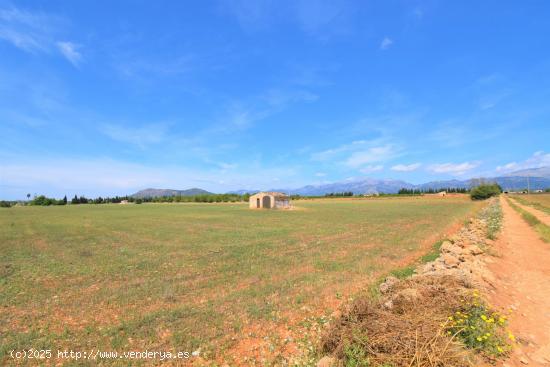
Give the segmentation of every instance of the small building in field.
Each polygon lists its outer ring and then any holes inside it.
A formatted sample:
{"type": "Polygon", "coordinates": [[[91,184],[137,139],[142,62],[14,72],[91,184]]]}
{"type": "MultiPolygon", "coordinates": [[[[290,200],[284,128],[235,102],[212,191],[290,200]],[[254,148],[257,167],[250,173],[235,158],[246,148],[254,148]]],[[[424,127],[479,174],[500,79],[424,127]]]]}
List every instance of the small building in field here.
{"type": "Polygon", "coordinates": [[[289,196],[283,193],[277,192],[260,192],[249,197],[249,209],[287,209],[291,208],[291,205],[289,196]]]}
{"type": "Polygon", "coordinates": [[[120,204],[127,204],[130,202],[127,200],[122,200],[121,199],[120,204]]]}
{"type": "Polygon", "coordinates": [[[440,196],[446,196],[447,194],[447,192],[446,191],[443,191],[439,192],[435,195],[440,196]]]}

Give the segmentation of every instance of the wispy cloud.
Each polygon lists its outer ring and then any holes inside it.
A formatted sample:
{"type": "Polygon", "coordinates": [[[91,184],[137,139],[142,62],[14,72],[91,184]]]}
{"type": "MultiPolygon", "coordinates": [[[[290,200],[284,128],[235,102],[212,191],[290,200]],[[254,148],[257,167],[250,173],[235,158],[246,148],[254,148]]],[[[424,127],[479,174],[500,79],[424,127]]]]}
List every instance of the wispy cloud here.
{"type": "Polygon", "coordinates": [[[532,156],[525,160],[520,162],[512,162],[496,167],[496,172],[501,173],[507,173],[519,170],[531,168],[550,167],[550,153],[546,153],[543,151],[536,151],[532,156]]]}
{"type": "Polygon", "coordinates": [[[399,172],[409,172],[414,171],[421,167],[421,163],[414,163],[412,164],[407,164],[409,165],[402,164],[398,164],[391,167],[391,171],[392,170],[399,172]]]}
{"type": "Polygon", "coordinates": [[[257,97],[229,102],[229,105],[224,112],[224,116],[220,117],[221,123],[209,130],[211,132],[220,132],[225,133],[233,130],[237,131],[251,128],[254,124],[289,108],[294,104],[305,103],[312,103],[318,100],[318,96],[306,90],[301,89],[297,90],[289,88],[269,88],[266,92],[262,93],[257,97]]]}
{"type": "Polygon", "coordinates": [[[302,102],[313,102],[319,99],[319,96],[307,90],[296,90],[274,89],[269,89],[262,98],[270,105],[274,107],[285,107],[291,103],[302,102]]]}
{"type": "Polygon", "coordinates": [[[150,77],[172,77],[189,73],[197,67],[198,63],[193,55],[186,55],[175,57],[169,59],[155,58],[145,58],[141,56],[136,59],[136,55],[114,54],[115,59],[113,63],[114,70],[119,74],[121,78],[127,79],[144,80],[150,77]]]}
{"type": "Polygon", "coordinates": [[[24,51],[33,53],[40,51],[45,51],[48,47],[48,36],[50,32],[50,19],[43,15],[35,14],[14,7],[8,8],[0,9],[0,38],[10,43],[14,46],[24,51]]]}
{"type": "Polygon", "coordinates": [[[382,50],[386,50],[390,48],[393,44],[394,42],[391,38],[387,37],[384,37],[381,42],[380,45],[380,49],[382,50]]]}
{"type": "Polygon", "coordinates": [[[341,1],[313,0],[299,0],[288,2],[275,2],[267,0],[250,1],[242,0],[225,0],[222,7],[225,12],[235,18],[244,31],[251,32],[263,31],[274,29],[277,24],[283,23],[290,24],[309,36],[324,41],[338,35],[350,33],[352,23],[353,9],[349,2],[341,1]]]}
{"type": "Polygon", "coordinates": [[[382,165],[368,165],[359,169],[360,172],[366,174],[367,174],[383,170],[384,166],[382,165]]]}
{"type": "Polygon", "coordinates": [[[311,153],[311,159],[315,161],[327,161],[335,159],[339,154],[352,151],[359,149],[369,143],[369,141],[363,140],[357,140],[347,144],[346,144],[333,148],[327,149],[322,151],[311,153]]]}
{"type": "Polygon", "coordinates": [[[161,143],[165,140],[167,131],[168,129],[166,124],[150,124],[139,127],[131,127],[114,124],[105,124],[100,127],[100,131],[105,135],[114,140],[119,142],[131,144],[143,148],[149,145],[161,143]]]}
{"type": "Polygon", "coordinates": [[[493,108],[513,94],[513,91],[505,77],[498,73],[493,73],[479,78],[473,83],[472,88],[477,97],[477,105],[480,110],[488,110],[493,108]]]}
{"type": "Polygon", "coordinates": [[[428,167],[429,170],[435,173],[442,173],[459,176],[463,175],[475,168],[479,166],[480,162],[465,162],[461,163],[449,163],[433,164],[428,167]]]}
{"type": "Polygon", "coordinates": [[[345,162],[347,166],[354,167],[359,167],[369,163],[380,162],[388,160],[396,156],[397,152],[393,146],[388,144],[388,145],[372,147],[367,149],[354,152],[345,162]]]}
{"type": "Polygon", "coordinates": [[[378,138],[369,140],[358,140],[329,149],[312,153],[309,158],[313,161],[321,162],[329,165],[340,166],[340,168],[356,170],[363,173],[368,173],[383,170],[383,163],[400,155],[400,148],[395,144],[391,143],[385,138],[378,138]]]}
{"type": "Polygon", "coordinates": [[[64,57],[76,67],[78,67],[78,66],[82,59],[82,55],[76,50],[80,47],[79,46],[73,43],[65,41],[61,42],[61,41],[56,43],[57,46],[60,51],[64,57]]]}
{"type": "Polygon", "coordinates": [[[56,49],[69,61],[76,67],[83,57],[77,50],[77,45],[71,42],[56,40],[56,36],[59,32],[60,25],[64,22],[58,16],[36,12],[32,12],[14,7],[0,9],[0,39],[8,42],[19,49],[26,52],[33,53],[50,53],[56,49]]]}

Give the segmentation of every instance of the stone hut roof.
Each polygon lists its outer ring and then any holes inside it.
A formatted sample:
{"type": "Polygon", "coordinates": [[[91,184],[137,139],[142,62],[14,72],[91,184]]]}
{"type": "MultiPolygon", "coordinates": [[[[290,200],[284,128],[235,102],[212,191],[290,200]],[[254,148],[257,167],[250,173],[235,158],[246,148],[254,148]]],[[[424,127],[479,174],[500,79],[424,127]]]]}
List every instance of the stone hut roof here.
{"type": "Polygon", "coordinates": [[[284,193],[278,192],[259,192],[255,194],[250,197],[259,196],[263,196],[267,195],[277,197],[288,197],[288,195],[284,193]]]}

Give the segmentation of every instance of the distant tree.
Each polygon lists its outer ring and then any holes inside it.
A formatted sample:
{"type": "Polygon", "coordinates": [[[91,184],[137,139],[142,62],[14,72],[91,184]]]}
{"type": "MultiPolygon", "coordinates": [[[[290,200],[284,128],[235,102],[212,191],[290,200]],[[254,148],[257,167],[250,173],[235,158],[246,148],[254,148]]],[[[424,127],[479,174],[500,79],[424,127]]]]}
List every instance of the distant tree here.
{"type": "Polygon", "coordinates": [[[80,202],[76,194],[73,199],[72,197],[71,204],[79,204],[80,202]]]}
{"type": "Polygon", "coordinates": [[[62,200],[64,206],[65,205],[67,204],[67,196],[65,195],[62,200]]]}
{"type": "Polygon", "coordinates": [[[475,187],[470,191],[470,195],[473,200],[482,200],[487,199],[493,196],[499,195],[502,191],[502,188],[497,184],[482,184],[475,187]]]}

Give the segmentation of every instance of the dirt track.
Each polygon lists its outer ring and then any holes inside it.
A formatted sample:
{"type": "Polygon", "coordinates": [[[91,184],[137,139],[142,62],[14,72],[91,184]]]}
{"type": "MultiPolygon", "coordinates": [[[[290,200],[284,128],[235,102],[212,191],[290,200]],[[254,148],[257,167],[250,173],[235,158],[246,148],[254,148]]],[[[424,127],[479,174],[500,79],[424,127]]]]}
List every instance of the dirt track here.
{"type": "Polygon", "coordinates": [[[502,233],[494,246],[497,255],[489,266],[495,276],[494,291],[490,296],[490,303],[502,309],[512,309],[512,314],[510,318],[510,328],[522,345],[516,349],[509,360],[498,365],[503,366],[550,366],[550,244],[543,242],[537,234],[505,200],[500,198],[504,217],[502,233]]]}
{"type": "Polygon", "coordinates": [[[535,216],[542,222],[545,224],[550,226],[550,215],[542,211],[526,205],[520,204],[517,200],[513,200],[514,204],[515,204],[521,208],[535,216]]]}

